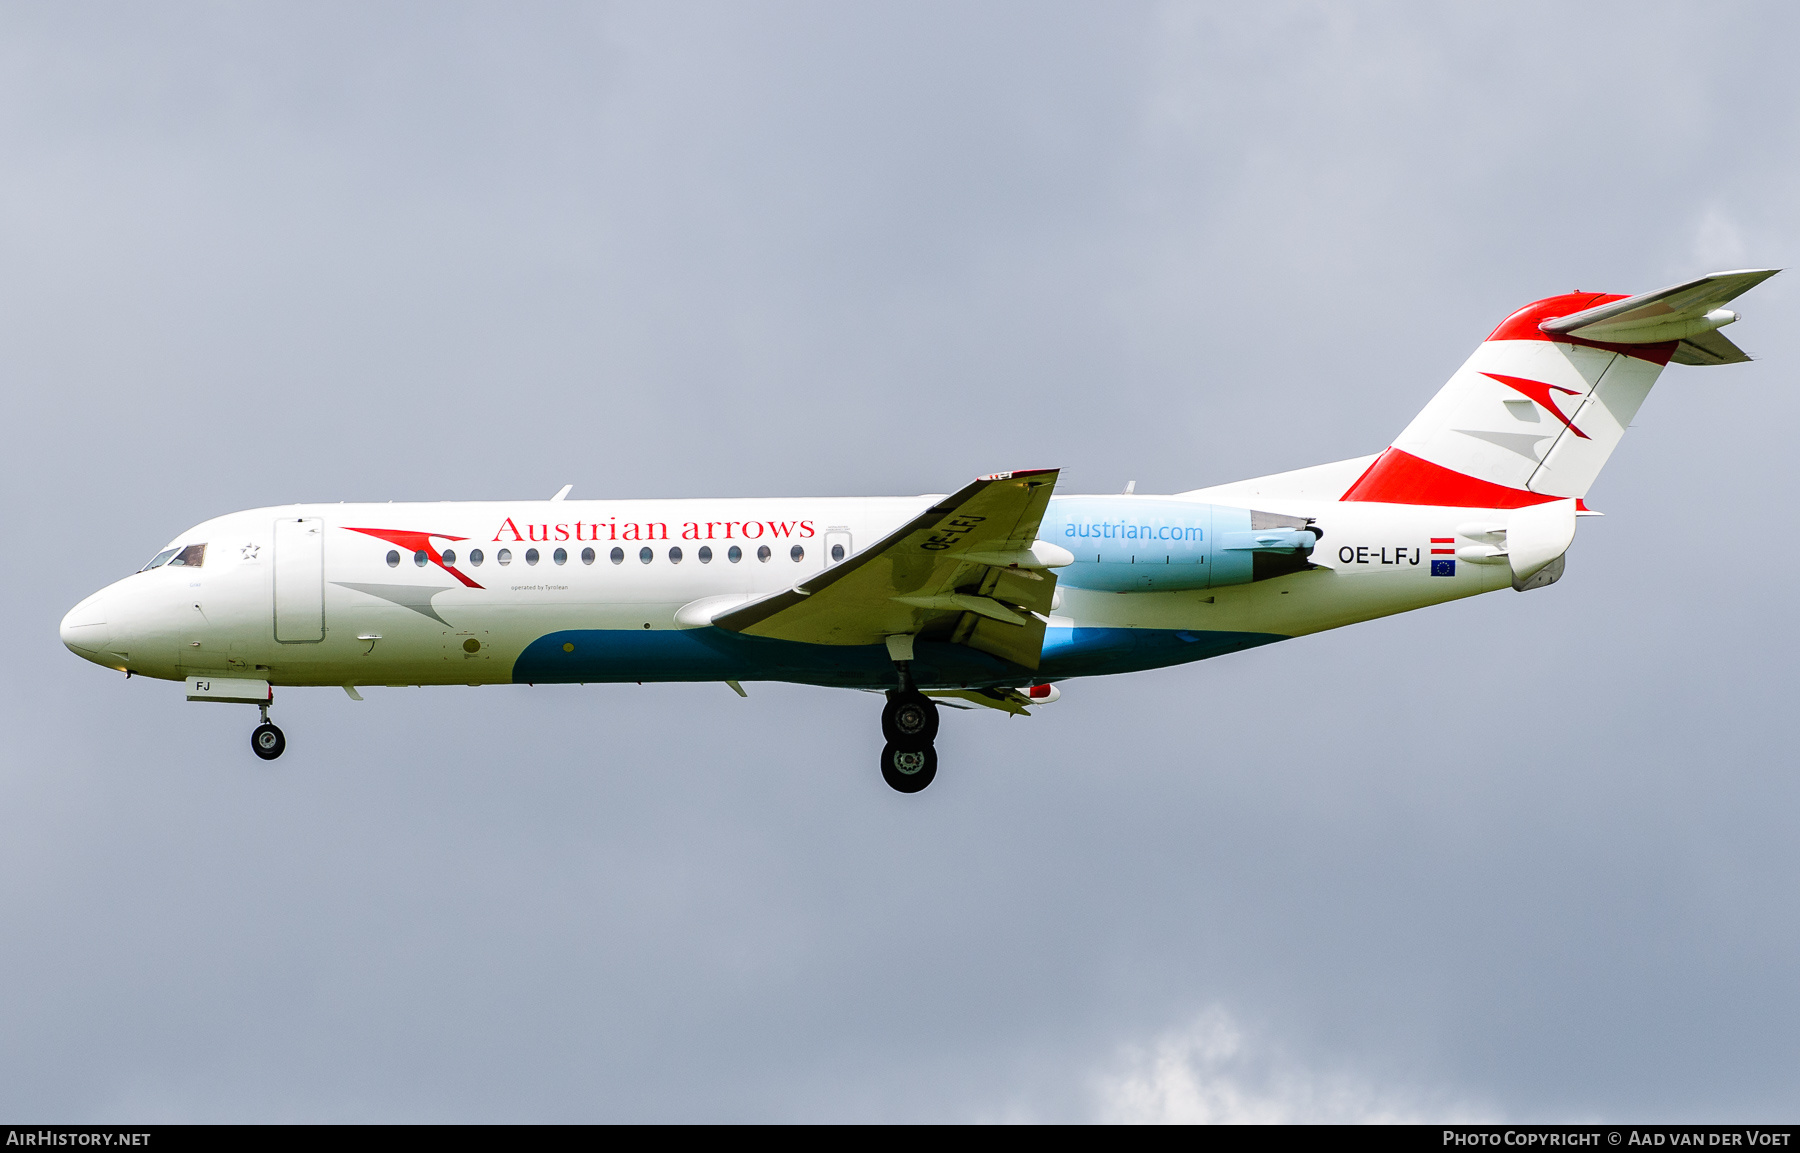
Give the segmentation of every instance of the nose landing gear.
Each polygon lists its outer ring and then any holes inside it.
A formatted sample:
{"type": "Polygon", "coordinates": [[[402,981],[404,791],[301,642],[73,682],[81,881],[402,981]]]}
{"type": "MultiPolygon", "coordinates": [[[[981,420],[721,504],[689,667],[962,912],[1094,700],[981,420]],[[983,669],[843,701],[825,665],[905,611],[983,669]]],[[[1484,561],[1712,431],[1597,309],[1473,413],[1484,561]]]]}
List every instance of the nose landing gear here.
{"type": "Polygon", "coordinates": [[[216,677],[208,675],[188,676],[186,684],[188,701],[210,701],[224,703],[250,703],[258,706],[261,722],[251,733],[251,746],[254,753],[263,760],[273,760],[281,756],[286,746],[285,736],[269,719],[269,708],[273,698],[273,690],[268,681],[234,677],[216,677]]]}
{"type": "Polygon", "coordinates": [[[281,730],[268,720],[268,707],[266,703],[261,705],[261,722],[251,733],[251,746],[254,753],[263,760],[273,760],[281,756],[286,746],[285,737],[281,730]]]}

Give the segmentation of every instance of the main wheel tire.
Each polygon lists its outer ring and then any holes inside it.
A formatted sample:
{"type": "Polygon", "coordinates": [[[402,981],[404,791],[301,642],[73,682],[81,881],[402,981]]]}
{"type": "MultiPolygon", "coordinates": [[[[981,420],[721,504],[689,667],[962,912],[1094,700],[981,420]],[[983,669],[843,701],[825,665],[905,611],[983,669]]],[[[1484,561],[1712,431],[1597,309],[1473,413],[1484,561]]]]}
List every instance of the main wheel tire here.
{"type": "Polygon", "coordinates": [[[286,744],[284,735],[280,729],[271,723],[262,723],[255,728],[251,736],[251,747],[258,757],[265,760],[274,760],[283,754],[286,744]]]}
{"type": "Polygon", "coordinates": [[[891,788],[903,793],[916,793],[930,785],[937,770],[937,758],[934,746],[928,744],[919,749],[900,748],[891,743],[883,748],[881,766],[884,779],[891,788]]]}
{"type": "Polygon", "coordinates": [[[896,747],[913,750],[929,747],[934,742],[939,726],[939,713],[935,702],[917,692],[905,693],[891,693],[882,714],[882,731],[885,740],[896,747]]]}

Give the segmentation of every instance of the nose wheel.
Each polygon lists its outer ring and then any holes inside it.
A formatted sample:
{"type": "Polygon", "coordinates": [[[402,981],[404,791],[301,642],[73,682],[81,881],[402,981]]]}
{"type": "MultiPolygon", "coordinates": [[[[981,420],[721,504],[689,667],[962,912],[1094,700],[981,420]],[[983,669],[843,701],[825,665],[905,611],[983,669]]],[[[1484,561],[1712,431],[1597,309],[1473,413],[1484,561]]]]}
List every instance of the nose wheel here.
{"type": "Polygon", "coordinates": [[[261,707],[261,722],[251,733],[251,746],[254,753],[262,760],[271,761],[281,756],[286,746],[285,736],[280,729],[268,721],[268,708],[266,704],[261,707]]]}
{"type": "Polygon", "coordinates": [[[882,731],[886,742],[881,755],[881,772],[889,787],[903,793],[916,793],[930,785],[937,771],[937,755],[933,744],[940,724],[937,704],[915,690],[908,688],[890,693],[882,714],[882,731]]]}
{"type": "Polygon", "coordinates": [[[257,725],[251,736],[251,746],[256,755],[265,760],[273,760],[282,755],[286,744],[284,735],[280,729],[271,723],[257,725]]]}

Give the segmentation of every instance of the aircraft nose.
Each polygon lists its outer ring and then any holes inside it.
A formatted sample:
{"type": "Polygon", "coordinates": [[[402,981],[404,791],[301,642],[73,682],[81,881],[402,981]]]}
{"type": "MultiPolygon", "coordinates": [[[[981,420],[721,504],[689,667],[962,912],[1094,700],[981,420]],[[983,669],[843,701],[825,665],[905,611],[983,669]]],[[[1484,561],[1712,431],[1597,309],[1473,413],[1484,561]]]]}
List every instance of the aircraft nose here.
{"type": "Polygon", "coordinates": [[[103,594],[96,594],[83,600],[66,614],[59,627],[60,638],[67,648],[79,656],[97,663],[109,664],[105,656],[112,628],[108,620],[107,601],[103,594]]]}

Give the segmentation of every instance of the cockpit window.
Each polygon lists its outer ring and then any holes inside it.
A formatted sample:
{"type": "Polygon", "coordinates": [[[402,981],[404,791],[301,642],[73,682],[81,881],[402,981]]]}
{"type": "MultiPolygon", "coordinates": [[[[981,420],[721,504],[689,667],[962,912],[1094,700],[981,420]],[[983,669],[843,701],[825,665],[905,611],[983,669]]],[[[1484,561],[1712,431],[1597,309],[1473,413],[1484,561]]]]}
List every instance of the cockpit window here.
{"type": "Polygon", "coordinates": [[[166,564],[180,550],[173,548],[162,551],[158,554],[139,571],[147,571],[166,564]]]}
{"type": "Polygon", "coordinates": [[[204,561],[206,545],[202,543],[187,546],[181,549],[178,555],[168,562],[171,567],[183,566],[188,567],[201,567],[204,561]]]}

